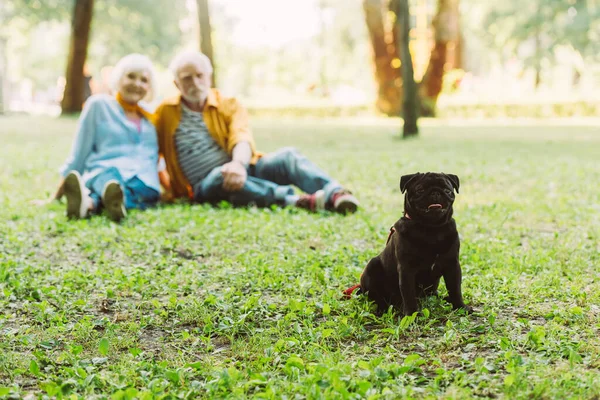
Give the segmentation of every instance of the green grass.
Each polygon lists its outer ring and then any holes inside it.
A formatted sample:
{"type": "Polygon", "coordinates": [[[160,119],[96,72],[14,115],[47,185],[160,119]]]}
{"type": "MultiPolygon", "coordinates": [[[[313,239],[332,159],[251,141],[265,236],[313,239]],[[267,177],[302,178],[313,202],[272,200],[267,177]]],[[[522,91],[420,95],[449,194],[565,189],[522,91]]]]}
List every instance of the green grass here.
{"type": "Polygon", "coordinates": [[[40,208],[29,205],[30,200],[46,196],[56,187],[57,169],[67,156],[76,121],[18,117],[0,119],[0,399],[33,396],[124,399],[179,398],[356,399],[501,397],[535,399],[598,399],[600,395],[600,189],[600,131],[597,124],[569,123],[454,124],[426,121],[421,139],[405,142],[393,139],[400,123],[393,120],[255,120],[253,126],[260,149],[267,151],[292,144],[354,191],[364,208],[354,216],[316,215],[294,209],[239,209],[178,205],[131,213],[121,226],[99,217],[81,221],[66,221],[63,203],[40,208]],[[462,181],[454,208],[462,242],[463,294],[479,313],[466,317],[435,297],[422,304],[428,311],[401,321],[391,313],[377,319],[364,299],[340,300],[341,291],[356,282],[367,261],[382,250],[390,226],[403,212],[398,185],[401,174],[430,170],[456,173],[462,181]]]}

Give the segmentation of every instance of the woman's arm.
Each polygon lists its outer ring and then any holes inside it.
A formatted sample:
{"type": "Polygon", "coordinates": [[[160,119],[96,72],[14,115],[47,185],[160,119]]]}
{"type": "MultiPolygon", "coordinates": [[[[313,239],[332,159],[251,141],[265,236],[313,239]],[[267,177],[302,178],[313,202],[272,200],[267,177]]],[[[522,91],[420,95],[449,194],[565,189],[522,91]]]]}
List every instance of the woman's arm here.
{"type": "Polygon", "coordinates": [[[83,174],[86,161],[92,151],[94,146],[97,127],[97,120],[96,116],[98,108],[102,99],[94,96],[87,100],[79,119],[75,137],[69,156],[63,165],[60,169],[60,173],[63,178],[71,171],[75,170],[81,174],[83,174]]]}

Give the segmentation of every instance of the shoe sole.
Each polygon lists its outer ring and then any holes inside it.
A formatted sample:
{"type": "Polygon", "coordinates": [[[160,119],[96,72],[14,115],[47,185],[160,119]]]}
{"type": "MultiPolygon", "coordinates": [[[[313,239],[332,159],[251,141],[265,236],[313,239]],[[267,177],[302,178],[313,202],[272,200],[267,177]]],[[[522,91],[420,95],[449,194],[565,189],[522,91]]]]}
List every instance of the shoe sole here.
{"type": "Polygon", "coordinates": [[[358,201],[354,196],[350,195],[344,195],[337,200],[334,206],[334,210],[339,213],[346,214],[351,213],[355,213],[357,210],[359,205],[358,201]]]}
{"type": "Polygon", "coordinates": [[[79,219],[86,215],[87,210],[83,209],[84,205],[83,198],[83,194],[85,190],[81,177],[78,172],[75,171],[68,174],[64,182],[64,193],[67,200],[67,217],[70,219],[79,219]]]}
{"type": "Polygon", "coordinates": [[[126,215],[126,211],[124,205],[124,194],[122,189],[120,185],[116,182],[108,182],[103,192],[102,201],[109,219],[115,222],[120,222],[126,215]]]}

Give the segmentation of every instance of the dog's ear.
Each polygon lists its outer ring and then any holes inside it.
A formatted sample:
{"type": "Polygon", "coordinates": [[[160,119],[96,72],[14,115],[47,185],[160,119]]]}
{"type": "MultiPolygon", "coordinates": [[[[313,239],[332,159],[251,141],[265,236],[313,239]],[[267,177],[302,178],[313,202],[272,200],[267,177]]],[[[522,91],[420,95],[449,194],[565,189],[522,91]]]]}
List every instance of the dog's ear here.
{"type": "Polygon", "coordinates": [[[404,175],[402,176],[400,182],[400,186],[401,194],[405,192],[409,183],[416,178],[416,177],[422,175],[418,172],[414,174],[404,175]]]}
{"type": "Polygon", "coordinates": [[[446,175],[449,179],[453,187],[456,191],[456,193],[459,193],[459,189],[460,183],[459,179],[457,175],[450,174],[446,174],[446,175]]]}

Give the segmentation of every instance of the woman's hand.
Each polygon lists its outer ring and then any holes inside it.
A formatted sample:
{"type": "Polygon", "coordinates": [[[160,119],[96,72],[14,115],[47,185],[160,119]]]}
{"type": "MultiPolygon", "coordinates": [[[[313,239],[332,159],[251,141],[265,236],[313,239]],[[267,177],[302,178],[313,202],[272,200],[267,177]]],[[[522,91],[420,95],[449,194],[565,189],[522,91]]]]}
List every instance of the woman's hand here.
{"type": "Polygon", "coordinates": [[[49,197],[51,198],[41,199],[35,199],[30,201],[29,204],[41,207],[41,206],[45,206],[51,203],[55,200],[57,200],[53,197],[49,197]]]}
{"type": "Polygon", "coordinates": [[[29,203],[36,206],[45,206],[51,203],[56,200],[56,201],[60,201],[60,200],[64,194],[64,180],[63,178],[60,182],[56,192],[53,195],[46,199],[39,199],[31,200],[29,203]]]}

